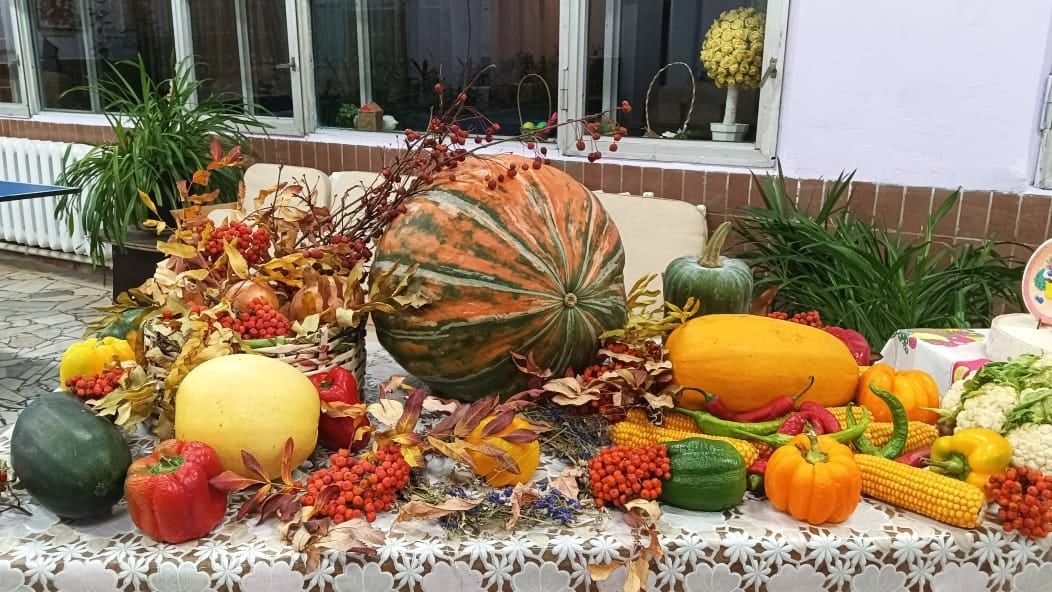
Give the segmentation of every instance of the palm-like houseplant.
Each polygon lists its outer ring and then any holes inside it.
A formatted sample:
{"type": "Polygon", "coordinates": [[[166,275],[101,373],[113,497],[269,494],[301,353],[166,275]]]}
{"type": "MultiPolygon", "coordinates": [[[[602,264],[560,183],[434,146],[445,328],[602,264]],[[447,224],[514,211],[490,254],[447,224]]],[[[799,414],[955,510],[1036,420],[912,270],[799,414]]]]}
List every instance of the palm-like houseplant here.
{"type": "Polygon", "coordinates": [[[919,237],[909,237],[851,212],[849,191],[852,175],[841,175],[831,183],[816,214],[810,214],[791,198],[780,170],[777,176],[755,179],[764,207],[750,207],[736,227],[746,246],[746,259],[760,275],[755,288],[761,293],[773,287],[778,289],[774,307],[790,311],[818,310],[824,322],[852,328],[863,334],[872,346],[879,347],[899,329],[925,327],[943,328],[989,326],[996,301],[1020,307],[1021,264],[998,253],[996,241],[988,240],[975,244],[946,245],[934,236],[936,224],[951,211],[960,193],[951,194],[928,218],[919,237]]]}
{"type": "MultiPolygon", "coordinates": [[[[239,145],[246,154],[251,150],[246,132],[267,128],[238,104],[225,103],[213,96],[197,97],[201,82],[194,79],[193,64],[190,60],[177,64],[173,78],[160,82],[151,78],[141,57],[111,65],[112,75],[98,83],[98,88],[114,138],[113,142],[95,146],[81,159],[71,160],[68,149],[59,183],[71,186],[91,188],[84,196],[66,196],[58,203],[56,214],[65,219],[71,230],[78,217],[89,237],[91,258],[97,263],[103,262],[105,242],[123,249],[129,227],[139,225],[148,218],[148,207],[139,197],[139,190],[150,196],[163,214],[182,205],[177,183],[205,167],[211,158],[209,148],[213,138],[218,139],[224,151],[239,145]],[[133,71],[129,77],[122,72],[133,71]]],[[[242,171],[228,168],[215,171],[210,180],[210,189],[220,190],[220,201],[234,199],[242,171]]],[[[69,92],[84,92],[86,86],[69,92]]]]}

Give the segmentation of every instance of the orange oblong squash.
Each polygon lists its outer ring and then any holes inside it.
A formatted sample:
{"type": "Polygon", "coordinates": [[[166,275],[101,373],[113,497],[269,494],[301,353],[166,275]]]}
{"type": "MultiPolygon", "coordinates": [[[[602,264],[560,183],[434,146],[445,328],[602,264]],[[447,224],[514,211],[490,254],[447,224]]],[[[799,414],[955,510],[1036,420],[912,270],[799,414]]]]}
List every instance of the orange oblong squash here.
{"type": "Polygon", "coordinates": [[[843,405],[852,400],[859,377],[858,365],[846,345],[833,335],[816,328],[756,315],[708,315],[693,319],[674,331],[667,341],[676,382],[681,386],[701,389],[716,395],[733,411],[748,411],[762,406],[782,395],[793,396],[803,390],[814,376],[814,384],[798,402],[813,401],[827,407],[843,405]]]}

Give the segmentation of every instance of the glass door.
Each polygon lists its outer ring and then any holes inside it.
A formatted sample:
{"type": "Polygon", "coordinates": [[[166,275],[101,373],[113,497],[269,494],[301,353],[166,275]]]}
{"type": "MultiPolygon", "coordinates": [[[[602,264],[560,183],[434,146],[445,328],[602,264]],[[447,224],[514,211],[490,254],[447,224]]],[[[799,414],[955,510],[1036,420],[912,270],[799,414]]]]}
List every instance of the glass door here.
{"type": "Polygon", "coordinates": [[[295,0],[190,0],[190,7],[193,53],[196,57],[196,76],[203,83],[199,94],[215,96],[219,99],[243,105],[245,110],[272,124],[277,132],[300,133],[304,132],[299,50],[295,42],[298,17],[295,0]]]}
{"type": "Polygon", "coordinates": [[[23,69],[20,55],[18,35],[15,3],[0,3],[0,114],[11,116],[29,116],[29,111],[22,76],[23,69]]]}

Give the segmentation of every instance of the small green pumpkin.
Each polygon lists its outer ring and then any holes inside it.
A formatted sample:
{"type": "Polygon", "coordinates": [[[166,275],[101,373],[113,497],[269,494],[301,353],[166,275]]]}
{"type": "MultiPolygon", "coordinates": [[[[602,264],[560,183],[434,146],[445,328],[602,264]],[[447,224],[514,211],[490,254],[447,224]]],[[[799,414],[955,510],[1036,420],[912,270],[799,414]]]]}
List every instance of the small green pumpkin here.
{"type": "Polygon", "coordinates": [[[725,222],[719,226],[706,243],[701,257],[686,256],[675,259],[666,268],[663,279],[663,294],[665,301],[680,307],[684,306],[689,298],[694,297],[700,304],[699,315],[728,313],[739,314],[749,312],[753,287],[753,275],[749,267],[741,260],[721,256],[720,252],[731,229],[731,222],[725,222]]]}

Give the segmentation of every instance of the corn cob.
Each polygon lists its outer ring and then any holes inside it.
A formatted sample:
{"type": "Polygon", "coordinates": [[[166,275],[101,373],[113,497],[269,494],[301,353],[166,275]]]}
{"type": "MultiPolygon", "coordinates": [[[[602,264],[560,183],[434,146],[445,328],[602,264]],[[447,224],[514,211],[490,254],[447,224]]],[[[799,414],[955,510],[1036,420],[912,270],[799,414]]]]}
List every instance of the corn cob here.
{"type": "MultiPolygon", "coordinates": [[[[931,446],[939,436],[937,428],[932,425],[916,421],[909,421],[908,436],[904,452],[909,452],[931,446]]],[[[889,422],[877,422],[871,421],[866,430],[866,435],[874,446],[880,447],[887,443],[893,431],[893,424],[889,422]]],[[[828,408],[842,425],[846,426],[847,407],[832,407],[828,408]]],[[[856,421],[860,416],[860,411],[856,408],[855,413],[856,421]]]]}
{"type": "Polygon", "coordinates": [[[647,423],[637,423],[633,421],[623,421],[612,425],[610,432],[611,438],[614,444],[628,446],[642,446],[655,443],[677,441],[695,437],[728,442],[741,454],[747,466],[754,462],[758,454],[756,448],[748,442],[738,439],[674,430],[660,427],[647,423]]]}
{"type": "Polygon", "coordinates": [[[863,494],[914,512],[944,523],[965,528],[976,528],[982,521],[985,505],[984,492],[973,485],[923,469],[875,456],[856,454],[855,459],[861,473],[863,494]]]}
{"type": "MultiPolygon", "coordinates": [[[[665,412],[663,415],[663,420],[661,425],[656,427],[669,429],[675,431],[679,431],[695,435],[701,434],[695,421],[689,416],[673,412],[665,412]]],[[[636,408],[628,410],[627,417],[627,421],[641,425],[652,425],[643,410],[636,408]]],[[[747,442],[755,448],[757,455],[762,455],[769,451],[770,447],[766,444],[761,442],[747,442]]]]}

